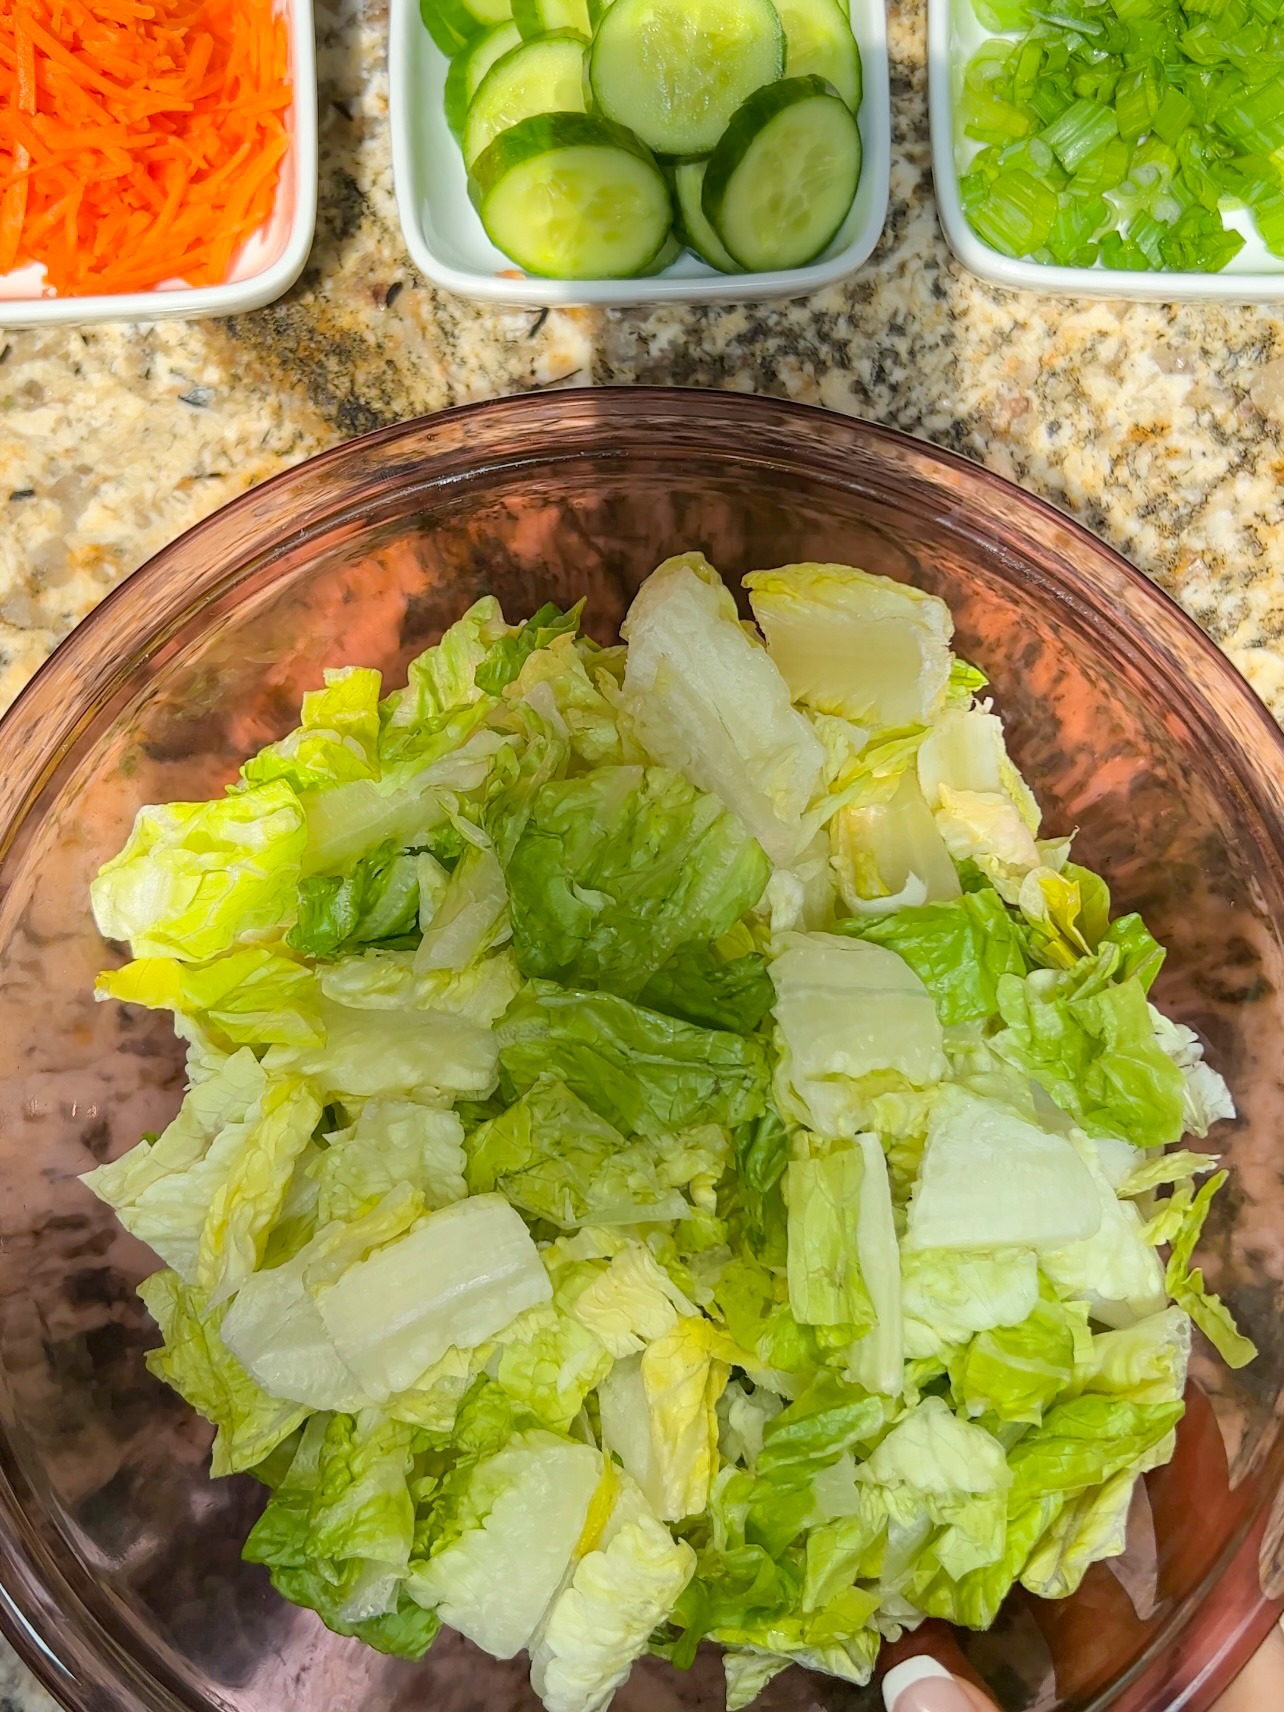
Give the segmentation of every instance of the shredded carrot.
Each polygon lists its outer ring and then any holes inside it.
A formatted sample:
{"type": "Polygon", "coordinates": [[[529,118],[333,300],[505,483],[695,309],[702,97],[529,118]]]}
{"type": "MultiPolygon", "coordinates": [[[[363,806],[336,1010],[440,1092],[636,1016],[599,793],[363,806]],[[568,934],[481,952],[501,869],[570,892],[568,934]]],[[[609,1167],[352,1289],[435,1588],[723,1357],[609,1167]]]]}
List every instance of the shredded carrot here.
{"type": "Polygon", "coordinates": [[[43,266],[46,291],[59,295],[96,295],[145,290],[177,279],[195,287],[224,281],[246,241],[269,220],[288,147],[289,61],[286,25],[269,0],[0,0],[0,274],[34,263],[43,266]]]}

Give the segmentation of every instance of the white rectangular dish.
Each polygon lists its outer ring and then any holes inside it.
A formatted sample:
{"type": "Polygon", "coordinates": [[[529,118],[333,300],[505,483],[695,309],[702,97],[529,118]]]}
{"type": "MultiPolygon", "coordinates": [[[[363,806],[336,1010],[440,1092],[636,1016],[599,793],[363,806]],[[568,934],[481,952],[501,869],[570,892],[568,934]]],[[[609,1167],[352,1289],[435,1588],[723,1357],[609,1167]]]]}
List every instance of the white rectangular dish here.
{"type": "Polygon", "coordinates": [[[841,230],[820,260],[799,269],[767,273],[720,274],[687,252],[664,273],[636,279],[560,280],[521,275],[488,238],[469,199],[464,161],[445,119],[443,96],[449,62],[423,27],[416,0],[390,0],[389,95],[395,193],[402,230],[411,259],[423,275],[442,288],[472,299],[524,307],[583,305],[613,306],[673,302],[728,302],[804,296],[851,273],[867,259],[880,237],[887,209],[890,169],[890,124],[886,21],[883,0],[852,0],[852,25],[863,62],[863,95],[858,116],[864,161],[856,199],[841,230]]]}
{"type": "Polygon", "coordinates": [[[90,323],[108,320],[147,321],[231,315],[258,308],[278,298],[295,282],[308,256],[314,231],[317,200],[317,100],[312,0],[283,0],[278,9],[287,19],[290,53],[292,101],[286,118],[290,139],[282,164],[273,211],[268,223],[249,240],[235,260],[231,278],[220,285],[192,287],[177,282],[134,293],[58,297],[40,295],[42,270],[32,264],[0,276],[0,327],[90,323]]]}
{"type": "Polygon", "coordinates": [[[1246,212],[1227,213],[1226,222],[1245,237],[1244,247],[1220,273],[1170,271],[1120,272],[1098,265],[1091,268],[1059,266],[1009,257],[984,242],[970,226],[960,200],[959,179],[981,146],[965,137],[955,115],[967,62],[979,46],[994,35],[977,18],[971,0],[928,0],[928,59],[931,145],[935,187],[942,228],[952,251],[971,272],[997,285],[1055,295],[1132,299],[1150,302],[1201,301],[1241,302],[1284,301],[1284,259],[1270,254],[1246,212]]]}

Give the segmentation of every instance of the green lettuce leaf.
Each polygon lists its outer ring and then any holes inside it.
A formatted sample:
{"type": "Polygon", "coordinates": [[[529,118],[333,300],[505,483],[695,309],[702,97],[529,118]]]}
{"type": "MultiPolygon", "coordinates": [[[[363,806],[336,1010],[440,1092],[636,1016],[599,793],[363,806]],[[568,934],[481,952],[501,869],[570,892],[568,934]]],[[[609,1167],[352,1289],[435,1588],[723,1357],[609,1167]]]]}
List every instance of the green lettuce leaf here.
{"type": "Polygon", "coordinates": [[[953,1399],[971,1417],[992,1415],[1001,1421],[1039,1425],[1047,1408],[1075,1381],[1076,1355],[1080,1343],[1087,1344],[1087,1309],[1078,1310],[1077,1338],[1073,1309],[1045,1298],[1019,1325],[993,1328],[977,1333],[966,1347],[950,1360],[949,1369],[953,1399]]]}
{"type": "Polygon", "coordinates": [[[907,1249],[902,1256],[902,1297],[907,1355],[916,1359],[946,1356],[953,1346],[967,1343],[976,1333],[1019,1326],[1034,1309],[1039,1296],[1037,1257],[1030,1251],[1006,1247],[992,1254],[933,1248],[907,1249]]]}
{"type": "Polygon", "coordinates": [[[407,687],[386,697],[381,709],[386,741],[455,710],[471,706],[482,697],[476,674],[495,646],[515,634],[504,620],[499,602],[492,596],[483,596],[443,633],[441,640],[411,661],[407,669],[407,687]]]}
{"type": "Polygon", "coordinates": [[[1142,984],[1135,978],[1085,991],[1077,972],[1037,971],[1023,980],[1011,974],[999,980],[999,1005],[1006,1027],[993,1041],[994,1049],[1037,1081],[1055,1102],[1091,1135],[1120,1137],[1138,1147],[1167,1146],[1179,1140],[1184,1128],[1182,1073],[1158,1044],[1142,984]]]}
{"type": "Polygon", "coordinates": [[[406,851],[396,851],[390,839],[364,855],[344,874],[314,874],[300,880],[298,896],[298,919],[287,936],[288,945],[315,958],[331,959],[353,946],[418,936],[420,905],[420,859],[406,851]]]}
{"type": "Polygon", "coordinates": [[[596,1334],[557,1304],[531,1311],[519,1321],[520,1330],[510,1328],[504,1339],[495,1374],[498,1383],[521,1408],[545,1425],[557,1431],[568,1431],[584,1404],[586,1396],[605,1380],[613,1365],[613,1357],[596,1334]]]}
{"type": "Polygon", "coordinates": [[[282,779],[301,792],[379,776],[379,672],[365,668],[325,669],[324,688],[303,695],[300,727],[276,743],[267,746],[242,766],[240,775],[251,787],[282,779]]]}
{"type": "Polygon", "coordinates": [[[667,1147],[642,1141],[629,1145],[621,1134],[558,1080],[538,1082],[500,1116],[475,1128],[468,1137],[468,1181],[475,1193],[499,1189],[510,1202],[531,1216],[571,1229],[583,1224],[625,1224],[681,1218],[691,1211],[666,1168],[667,1147]]]}
{"type": "Polygon", "coordinates": [[[1206,1290],[1202,1270],[1191,1265],[1212,1200],[1227,1180],[1228,1172],[1222,1171],[1207,1180],[1194,1197],[1173,1240],[1165,1278],[1167,1292],[1176,1304],[1185,1310],[1230,1367],[1239,1368],[1253,1360],[1258,1352],[1252,1341],[1240,1333],[1231,1314],[1219,1297],[1206,1290]]]}
{"type": "Polygon", "coordinates": [[[776,665],[741,625],[733,598],[716,571],[698,552],[666,560],[642,585],[620,630],[629,646],[621,707],[643,749],[658,762],[685,775],[696,787],[713,794],[738,816],[776,865],[790,867],[812,835],[802,817],[820,782],[825,752],[802,714],[792,707],[790,692],[776,665]]]}
{"type": "Polygon", "coordinates": [[[708,1028],[748,1034],[755,1031],[771,1007],[774,992],[764,958],[755,951],[723,960],[716,946],[693,943],[681,948],[650,976],[637,998],[647,1008],[708,1028]]]}
{"type": "Polygon", "coordinates": [[[902,957],[931,993],[940,1021],[945,1027],[998,1014],[997,982],[1003,974],[1022,976],[1028,971],[1021,933],[996,892],[988,890],[963,895],[955,900],[902,909],[885,916],[851,918],[841,923],[842,931],[889,948],[902,957]]]}
{"type": "Polygon", "coordinates": [[[1098,1485],[1138,1462],[1147,1452],[1167,1437],[1185,1412],[1181,1400],[1150,1404],[1109,1395],[1086,1395],[1056,1404],[1045,1416],[1043,1423],[1022,1437],[1009,1453],[1014,1508],[1028,1500],[1049,1495],[1073,1496],[1098,1485]]]}
{"type": "Polygon", "coordinates": [[[856,1146],[835,1150],[823,1158],[793,1159],[787,1167],[786,1198],[788,1209],[788,1276],[790,1308],[796,1320],[807,1325],[850,1326],[857,1335],[874,1324],[874,1310],[861,1268],[857,1237],[857,1217],[866,1170],[864,1154],[856,1146]]]}
{"type": "Polygon", "coordinates": [[[414,958],[417,973],[441,970],[463,970],[509,936],[508,899],[503,873],[493,850],[471,845],[460,859],[423,934],[414,958]]]}
{"type": "Polygon", "coordinates": [[[368,1100],[358,1107],[354,1124],[329,1136],[329,1144],[311,1170],[318,1192],[316,1215],[319,1224],[352,1220],[371,1210],[385,1195],[404,1184],[419,1192],[426,1207],[441,1208],[466,1196],[463,1126],[455,1113],[400,1100],[368,1100]]]}
{"type": "Polygon", "coordinates": [[[167,1383],[216,1428],[210,1470],[215,1477],[252,1469],[289,1437],[306,1417],[306,1408],[267,1394],[223,1343],[220,1332],[228,1305],[211,1306],[205,1292],[184,1284],[173,1270],[162,1270],[141,1282],[137,1291],[162,1332],[163,1346],[145,1357],[150,1371],[167,1383]]]}
{"type": "Polygon", "coordinates": [[[913,1249],[955,1249],[968,1252],[1006,1248],[1050,1251],[1095,1234],[1101,1222],[1101,1201],[1093,1174],[1070,1141],[1030,1124],[1007,1107],[950,1084],[941,1088],[933,1104],[919,1176],[908,1211],[907,1246],[913,1249]]]}
{"type": "Polygon", "coordinates": [[[558,637],[576,635],[585,602],[581,600],[564,613],[551,602],[540,607],[529,620],[515,631],[494,641],[475,669],[473,680],[478,690],[496,697],[518,677],[527,658],[537,650],[550,647],[558,637]]]}
{"type": "Polygon", "coordinates": [[[407,1586],[412,1597],[495,1658],[509,1659],[529,1644],[564,1579],[603,1474],[602,1454],[589,1447],[538,1429],[513,1436],[504,1447],[476,1464],[467,1483],[457,1536],[425,1560],[413,1560],[407,1586]]]}
{"type": "Polygon", "coordinates": [[[788,1131],[774,1106],[770,1104],[759,1119],[737,1126],[732,1134],[736,1170],[735,1185],[736,1209],[744,1224],[743,1243],[749,1254],[758,1256],[764,1263],[779,1270],[785,1267],[787,1255],[787,1221],[781,1187],[790,1152],[788,1131]]]}
{"type": "Polygon", "coordinates": [[[919,787],[913,767],[914,752],[906,738],[899,746],[908,750],[894,793],[885,798],[858,791],[839,811],[830,823],[831,858],[845,906],[855,917],[882,917],[904,908],[949,901],[959,897],[960,885],[953,862],[919,787]]]}
{"type": "Polygon", "coordinates": [[[1075,1136],[1071,1141],[1090,1173],[1098,1197],[1099,1223],[1091,1236],[1041,1255],[1042,1270],[1062,1294],[1090,1302],[1094,1318],[1111,1325],[1123,1325],[1162,1309],[1164,1297],[1163,1275],[1152,1247],[1146,1241],[1140,1214],[1131,1202],[1118,1200],[1097,1147],[1085,1137],[1075,1136]]]}
{"type": "Polygon", "coordinates": [[[666,1620],[694,1572],[695,1554],[688,1543],[677,1540],[644,1509],[615,1526],[598,1546],[580,1558],[568,1584],[556,1598],[531,1649],[531,1682],[548,1712],[600,1712],[627,1677],[634,1661],[646,1651],[650,1634],[666,1620]]]}
{"type": "Polygon", "coordinates": [[[168,1009],[198,1019],[203,1027],[237,1045],[312,1045],[323,1039],[316,1011],[317,983],[310,969],[266,947],[245,947],[200,965],[170,957],[144,957],[97,976],[95,996],[143,1005],[152,1009],[168,1009]]]}
{"type": "MultiPolygon", "coordinates": [[[[826,1520],[824,1512],[817,1514],[816,1477],[837,1465],[851,1451],[867,1452],[884,1427],[888,1412],[885,1401],[823,1369],[793,1402],[766,1424],[753,1479],[747,1490],[744,1536],[750,1544],[761,1546],[775,1559],[814,1521],[826,1520]]],[[[852,1487],[850,1507],[856,1511],[860,1501],[852,1487]]]]}
{"type": "Polygon", "coordinates": [[[937,1082],[947,1071],[941,1027],[927,989],[905,960],[880,946],[823,933],[783,935],[782,950],[770,966],[777,997],[775,1010],[780,1056],[775,1079],[777,1102],[783,1114],[829,1138],[851,1134],[861,1127],[869,1094],[880,1090],[868,1080],[879,1076],[893,1085],[921,1087],[937,1082]]]}
{"type": "Polygon", "coordinates": [[[843,565],[806,563],[752,573],[744,579],[754,614],[766,637],[769,652],[788,683],[793,699],[825,712],[881,728],[928,723],[941,710],[950,676],[953,621],[945,601],[922,590],[843,565]]]}
{"type": "Polygon", "coordinates": [[[764,1049],[755,1038],[698,1028],[605,993],[562,988],[548,982],[533,981],[517,997],[496,1029],[503,1080],[514,1097],[542,1078],[560,1078],[570,1090],[623,1134],[651,1136],[671,1133],[702,1123],[734,1125],[754,1119],[764,1109],[767,1076],[764,1049]]]}
{"type": "Polygon", "coordinates": [[[222,954],[239,941],[258,940],[288,928],[294,916],[296,890],[307,834],[301,801],[287,783],[277,780],[209,802],[175,803],[140,808],[126,846],[100,869],[89,890],[95,919],[104,938],[129,941],[134,957],[167,957],[204,961],[222,954]]]}

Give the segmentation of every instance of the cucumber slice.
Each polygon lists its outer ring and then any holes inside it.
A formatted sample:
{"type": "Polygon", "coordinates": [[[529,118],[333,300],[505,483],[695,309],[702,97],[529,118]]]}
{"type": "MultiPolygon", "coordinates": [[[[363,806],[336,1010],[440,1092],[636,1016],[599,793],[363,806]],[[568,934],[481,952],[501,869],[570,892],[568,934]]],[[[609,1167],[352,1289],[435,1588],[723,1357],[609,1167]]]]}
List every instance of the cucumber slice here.
{"type": "Polygon", "coordinates": [[[593,33],[588,0],[512,0],[513,17],[524,37],[529,39],[557,30],[573,29],[587,38],[593,33]]]}
{"type": "Polygon", "coordinates": [[[439,15],[450,29],[466,41],[474,39],[480,32],[512,19],[511,0],[433,0],[439,15]]]}
{"type": "Polygon", "coordinates": [[[677,158],[701,156],[713,149],[738,107],[754,90],[780,77],[784,67],[784,35],[772,0],[614,0],[599,22],[590,57],[590,76],[594,103],[606,117],[626,126],[657,153],[677,158]]]}
{"type": "Polygon", "coordinates": [[[522,40],[516,25],[510,20],[491,29],[458,52],[452,59],[446,81],[444,102],[447,121],[457,139],[462,139],[468,108],[481,82],[492,65],[522,40]]]}
{"type": "Polygon", "coordinates": [[[592,30],[596,29],[605,13],[611,4],[611,0],[587,0],[588,17],[592,30]]]}
{"type": "Polygon", "coordinates": [[[501,132],[474,164],[469,190],[488,235],[497,247],[528,273],[554,278],[587,279],[637,276],[658,259],[670,234],[672,207],[667,184],[652,157],[628,132],[595,115],[541,112],[501,132]]]}
{"type": "Polygon", "coordinates": [[[862,73],[859,52],[847,14],[835,0],[775,0],[786,38],[786,76],[818,75],[831,83],[854,113],[859,108],[862,92],[862,73]]]}
{"type": "Polygon", "coordinates": [[[481,80],[469,105],[461,144],[466,165],[471,169],[475,161],[501,132],[536,114],[583,113],[585,109],[585,82],[584,71],[587,40],[571,31],[559,31],[524,41],[499,58],[481,80]]]}
{"type": "Polygon", "coordinates": [[[466,38],[457,31],[443,14],[437,0],[420,0],[420,13],[421,19],[431,38],[440,51],[448,57],[454,57],[466,44],[466,38]]]}
{"type": "Polygon", "coordinates": [[[648,265],[640,271],[640,276],[651,277],[663,272],[680,258],[683,247],[677,235],[671,231],[665,240],[658,253],[648,265]]]}
{"type": "Polygon", "coordinates": [[[862,161],[860,133],[854,115],[833,88],[816,76],[786,79],[758,90],[741,106],[708,162],[702,193],[702,210],[731,256],[747,271],[767,271],[800,267],[823,252],[840,229],[855,197],[862,161]]]}
{"type": "Polygon", "coordinates": [[[728,252],[704,214],[701,199],[707,163],[701,161],[679,163],[674,173],[674,184],[679,217],[685,241],[699,258],[722,273],[736,273],[742,271],[728,252]]]}

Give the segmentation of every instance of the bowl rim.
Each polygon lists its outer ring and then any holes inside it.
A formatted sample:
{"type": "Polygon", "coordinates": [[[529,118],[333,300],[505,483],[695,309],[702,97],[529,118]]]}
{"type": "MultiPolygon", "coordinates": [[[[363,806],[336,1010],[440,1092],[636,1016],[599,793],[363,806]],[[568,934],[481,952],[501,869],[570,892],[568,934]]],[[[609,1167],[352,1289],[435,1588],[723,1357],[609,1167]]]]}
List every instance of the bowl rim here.
{"type": "MultiPolygon", "coordinates": [[[[1220,692],[1216,706],[1202,693],[1195,698],[1222,725],[1235,712],[1248,721],[1284,777],[1284,732],[1228,657],[1170,595],[1065,511],[957,453],[888,427],[791,401],[699,388],[592,387],[516,395],[436,412],[340,442],[256,485],[184,532],[117,585],[58,645],[0,719],[0,751],[17,760],[0,771],[0,861],[85,722],[164,641],[167,625],[186,620],[265,550],[253,514],[265,497],[323,474],[358,452],[428,438],[442,426],[557,412],[561,403],[587,402],[626,424],[635,412],[735,411],[779,424],[824,422],[838,454],[856,460],[867,445],[895,449],[922,480],[943,472],[1016,505],[1018,525],[1040,517],[1092,551],[1098,569],[1112,574],[1200,652],[1220,692]],[[151,639],[114,658],[106,680],[80,668],[92,665],[100,634],[124,607],[148,614],[151,587],[175,558],[231,518],[248,522],[232,562],[211,567],[184,587],[177,616],[164,608],[155,624],[138,626],[151,639]],[[24,761],[35,755],[41,763],[22,778],[24,761]]],[[[48,1692],[74,1712],[170,1712],[197,1704],[157,1643],[134,1655],[111,1617],[113,1598],[60,1534],[53,1540],[36,1531],[15,1499],[30,1484],[0,1430],[0,1632],[48,1692]],[[55,1616],[63,1638],[57,1651],[41,1635],[55,1616]]],[[[1175,1603],[1165,1629],[1172,1642],[1197,1608],[1207,1608],[1220,1619],[1213,1651],[1184,1705],[1199,1712],[1228,1684],[1284,1610],[1284,1598],[1270,1599],[1262,1591],[1256,1565],[1269,1517],[1265,1504],[1247,1518],[1196,1587],[1175,1603]]],[[[1144,1712],[1168,1686],[1163,1658],[1138,1662],[1090,1705],[1095,1711],[1144,1712]]],[[[274,530],[272,545],[277,551],[350,513],[351,490],[318,498],[288,531],[274,530]]],[[[516,439],[499,461],[510,465],[532,456],[516,439]]],[[[431,480],[431,444],[417,455],[426,481],[431,480]]],[[[540,459],[559,459],[557,446],[538,442],[540,459]]],[[[1284,1468],[1284,1438],[1273,1446],[1274,1460],[1284,1468]]],[[[1240,775],[1256,798],[1256,780],[1240,775]]],[[[584,456],[574,445],[560,456],[584,456]]]]}

